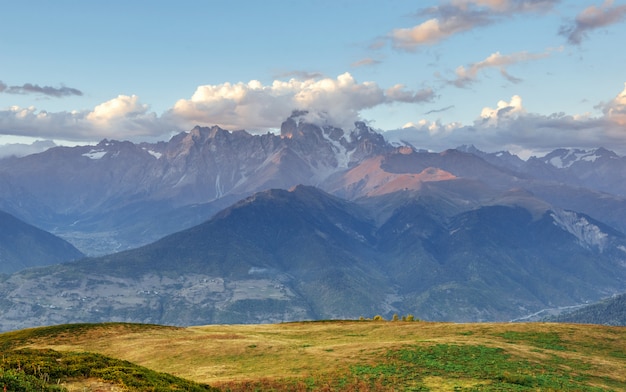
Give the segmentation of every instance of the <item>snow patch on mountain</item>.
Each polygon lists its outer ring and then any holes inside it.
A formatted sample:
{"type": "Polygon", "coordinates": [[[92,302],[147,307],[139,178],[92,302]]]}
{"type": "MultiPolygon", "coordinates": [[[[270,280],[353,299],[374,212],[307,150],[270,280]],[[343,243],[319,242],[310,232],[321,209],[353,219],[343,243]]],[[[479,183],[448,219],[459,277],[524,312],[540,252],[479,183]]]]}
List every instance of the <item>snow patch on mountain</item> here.
{"type": "Polygon", "coordinates": [[[608,234],[601,231],[599,227],[591,223],[583,216],[571,211],[560,210],[558,211],[553,211],[551,215],[554,220],[554,224],[570,233],[576,237],[580,245],[581,245],[587,248],[596,248],[602,253],[608,244],[608,234]]]}
{"type": "Polygon", "coordinates": [[[215,186],[216,193],[215,198],[217,199],[223,196],[225,192],[224,193],[224,189],[220,181],[220,174],[218,173],[216,177],[215,186]]]}
{"type": "Polygon", "coordinates": [[[350,161],[351,155],[353,151],[348,152],[347,148],[341,144],[339,140],[334,140],[331,138],[329,133],[322,132],[323,136],[326,141],[330,143],[333,148],[337,162],[337,169],[347,168],[350,161]]]}
{"type": "Polygon", "coordinates": [[[598,149],[591,150],[569,149],[560,149],[552,152],[545,157],[546,162],[555,167],[561,169],[569,168],[576,163],[581,161],[593,163],[598,159],[603,157],[602,152],[598,149]]]}
{"type": "Polygon", "coordinates": [[[161,157],[163,154],[159,152],[145,148],[142,149],[152,156],[156,158],[157,159],[161,158],[161,157]]]}
{"type": "Polygon", "coordinates": [[[82,156],[88,157],[89,158],[93,160],[98,160],[102,158],[106,155],[108,151],[104,150],[90,150],[90,152],[82,154],[82,156]]]}

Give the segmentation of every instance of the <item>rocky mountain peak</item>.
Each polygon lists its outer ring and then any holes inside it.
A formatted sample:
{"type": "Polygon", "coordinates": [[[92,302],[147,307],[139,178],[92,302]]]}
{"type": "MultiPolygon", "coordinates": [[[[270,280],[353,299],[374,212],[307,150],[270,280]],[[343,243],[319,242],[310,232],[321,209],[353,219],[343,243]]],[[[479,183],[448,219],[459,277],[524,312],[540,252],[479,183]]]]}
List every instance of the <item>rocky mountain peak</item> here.
{"type": "MultiPolygon", "coordinates": [[[[281,124],[281,130],[280,134],[281,138],[295,141],[312,145],[317,145],[324,142],[328,133],[324,128],[316,124],[309,122],[305,116],[309,113],[306,111],[294,111],[290,117],[281,124]]],[[[334,134],[335,138],[343,136],[343,131],[339,130],[341,135],[334,134]]]]}
{"type": "Polygon", "coordinates": [[[192,140],[196,143],[200,144],[209,142],[210,140],[227,138],[233,133],[215,125],[210,127],[204,127],[196,126],[188,133],[187,138],[192,140]]]}
{"type": "Polygon", "coordinates": [[[615,153],[604,148],[593,149],[589,150],[575,149],[567,149],[563,148],[561,149],[557,149],[544,156],[541,160],[559,169],[568,168],[575,164],[586,163],[592,163],[598,160],[611,159],[617,159],[618,157],[615,153]]]}

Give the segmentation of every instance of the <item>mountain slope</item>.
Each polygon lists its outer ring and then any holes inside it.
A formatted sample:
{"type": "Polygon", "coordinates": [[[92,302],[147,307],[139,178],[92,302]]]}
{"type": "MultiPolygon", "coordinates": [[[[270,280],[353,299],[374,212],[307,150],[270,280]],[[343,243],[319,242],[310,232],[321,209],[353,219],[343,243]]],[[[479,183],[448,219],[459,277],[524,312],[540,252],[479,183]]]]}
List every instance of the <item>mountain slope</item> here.
{"type": "Polygon", "coordinates": [[[313,188],[301,186],[290,191],[274,190],[259,193],[232,206],[205,223],[168,237],[139,249],[15,275],[1,285],[0,291],[12,303],[5,308],[4,328],[13,323],[47,323],[65,319],[73,321],[111,320],[174,324],[189,324],[243,322],[267,322],[304,319],[356,317],[378,311],[381,302],[390,288],[385,276],[373,261],[374,253],[368,244],[374,230],[373,224],[358,207],[313,188]],[[35,306],[24,297],[43,295],[50,300],[35,306]],[[57,309],[47,318],[40,316],[48,309],[57,309]]]}
{"type": "Polygon", "coordinates": [[[49,233],[29,225],[7,213],[0,211],[0,273],[9,274],[26,268],[59,263],[77,259],[84,256],[69,243],[49,233]]]}
{"type": "MultiPolygon", "coordinates": [[[[0,284],[2,330],[21,325],[38,325],[64,322],[125,321],[183,325],[215,323],[257,323],[308,319],[351,318],[375,314],[411,313],[425,319],[461,321],[511,320],[545,308],[576,304],[603,297],[626,289],[626,240],[622,234],[585,216],[571,212],[547,209],[541,214],[533,201],[531,211],[518,204],[496,205],[457,210],[445,200],[432,197],[405,199],[402,205],[376,219],[359,204],[340,199],[310,186],[299,186],[289,191],[273,190],[257,193],[218,213],[209,221],[135,250],[14,274],[0,284]]],[[[517,195],[515,200],[533,197],[529,195],[517,195]]],[[[390,200],[387,195],[377,201],[390,200]]]]}
{"type": "MultiPolygon", "coordinates": [[[[404,304],[413,306],[414,312],[436,320],[469,320],[478,321],[513,318],[514,313],[522,314],[542,307],[583,302],[587,298],[597,298],[603,292],[614,292],[624,285],[626,276],[623,261],[626,257],[621,248],[625,242],[624,236],[619,233],[610,236],[615,242],[602,253],[591,243],[584,243],[564,227],[559,226],[552,211],[548,211],[539,218],[533,218],[531,211],[519,207],[499,206],[483,207],[458,214],[445,223],[439,220],[431,211],[415,202],[397,210],[379,231],[379,241],[388,255],[386,267],[401,284],[405,298],[404,304]]],[[[589,223],[591,231],[598,226],[589,223]]],[[[613,233],[609,228],[603,227],[606,232],[613,233]]]]}
{"type": "Polygon", "coordinates": [[[621,326],[626,326],[626,294],[621,294],[603,300],[597,303],[582,307],[574,311],[563,313],[557,316],[547,319],[550,321],[568,323],[600,324],[604,325],[621,326]]]}

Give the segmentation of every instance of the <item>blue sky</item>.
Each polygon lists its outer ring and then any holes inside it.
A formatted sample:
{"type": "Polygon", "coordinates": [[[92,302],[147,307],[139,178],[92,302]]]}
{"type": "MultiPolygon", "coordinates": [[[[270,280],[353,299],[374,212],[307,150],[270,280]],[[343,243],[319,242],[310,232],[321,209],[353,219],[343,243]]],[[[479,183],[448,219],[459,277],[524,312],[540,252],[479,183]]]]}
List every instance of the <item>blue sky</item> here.
{"type": "Polygon", "coordinates": [[[275,131],[293,109],[310,109],[311,120],[346,127],[358,119],[367,121],[376,129],[395,132],[419,147],[438,150],[471,143],[487,151],[508,150],[526,155],[562,146],[588,148],[604,146],[626,155],[626,50],[626,2],[597,0],[459,0],[431,1],[379,0],[155,1],[23,1],[3,3],[0,32],[0,143],[29,142],[36,139],[90,143],[106,138],[137,141],[166,140],[174,133],[188,130],[197,125],[218,125],[231,130],[245,129],[251,132],[275,131]]]}

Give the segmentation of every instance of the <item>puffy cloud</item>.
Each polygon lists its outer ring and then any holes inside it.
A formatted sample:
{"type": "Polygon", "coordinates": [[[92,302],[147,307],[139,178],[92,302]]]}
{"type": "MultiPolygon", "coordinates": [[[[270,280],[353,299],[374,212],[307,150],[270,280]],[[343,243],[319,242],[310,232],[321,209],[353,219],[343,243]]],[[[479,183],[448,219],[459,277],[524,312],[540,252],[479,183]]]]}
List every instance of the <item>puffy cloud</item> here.
{"type": "Polygon", "coordinates": [[[622,131],[626,133],[626,82],[622,91],[615,98],[605,105],[601,105],[601,107],[606,119],[614,126],[623,127],[622,131]]]}
{"type": "Polygon", "coordinates": [[[348,128],[353,126],[355,120],[360,120],[360,111],[381,105],[399,103],[417,103],[431,101],[435,93],[429,88],[413,91],[400,84],[386,90],[373,82],[357,82],[351,74],[345,73],[335,78],[312,77],[305,79],[293,78],[287,81],[276,80],[267,85],[255,80],[245,83],[229,83],[199,86],[190,98],[178,100],[171,109],[159,116],[153,112],[134,95],[121,95],[96,106],[91,110],[51,113],[31,107],[25,108],[16,106],[0,111],[0,134],[19,135],[55,139],[93,141],[105,138],[140,140],[145,139],[165,138],[174,131],[187,130],[196,125],[218,125],[231,130],[245,129],[253,131],[276,129],[295,110],[307,110],[311,120],[348,128]]]}
{"type": "Polygon", "coordinates": [[[587,37],[588,32],[603,27],[620,22],[626,17],[626,5],[613,6],[613,0],[606,0],[600,7],[592,6],[588,7],[578,14],[574,21],[561,27],[560,34],[566,36],[569,43],[577,45],[581,43],[583,39],[587,37]]]}
{"type": "Polygon", "coordinates": [[[626,155],[626,83],[623,89],[614,99],[597,107],[603,111],[598,117],[590,114],[574,115],[555,113],[548,115],[530,113],[524,108],[521,96],[515,95],[509,101],[501,100],[493,107],[485,107],[472,125],[462,125],[458,123],[444,124],[423,120],[407,124],[403,129],[386,132],[387,139],[409,142],[416,147],[438,151],[466,144],[473,144],[486,151],[508,150],[514,152],[525,151],[526,157],[531,152],[543,152],[562,147],[591,148],[606,147],[614,150],[620,154],[626,155]]]}
{"type": "Polygon", "coordinates": [[[95,107],[92,111],[50,112],[43,110],[38,110],[33,106],[26,108],[15,106],[0,111],[0,134],[39,137],[50,139],[80,140],[95,141],[104,138],[128,139],[153,137],[165,134],[170,127],[162,121],[153,113],[149,113],[146,106],[139,103],[137,96],[120,96],[95,107]]]}
{"type": "Polygon", "coordinates": [[[140,116],[146,113],[148,109],[147,105],[140,104],[137,95],[128,96],[124,95],[119,95],[118,97],[96,106],[93,111],[87,114],[86,118],[91,121],[98,122],[109,122],[120,118],[135,117],[140,116]]]}
{"type": "Polygon", "coordinates": [[[536,60],[544,58],[550,55],[551,50],[541,53],[536,53],[520,52],[507,55],[503,55],[498,52],[493,53],[485,59],[479,62],[471,64],[468,67],[460,66],[455,70],[456,78],[448,82],[462,89],[475,82],[480,71],[490,68],[498,68],[502,76],[513,83],[519,83],[521,79],[514,77],[507,72],[507,67],[518,63],[536,60]]]}
{"type": "Polygon", "coordinates": [[[389,34],[392,44],[395,48],[409,51],[414,50],[423,45],[430,45],[435,44],[452,36],[479,27],[491,24],[520,13],[543,13],[550,10],[559,0],[453,0],[439,6],[431,7],[421,11],[420,14],[430,18],[414,27],[395,29],[389,34]]]}
{"type": "Polygon", "coordinates": [[[40,86],[36,84],[26,83],[20,86],[9,86],[0,81],[0,92],[11,94],[41,94],[54,97],[77,96],[82,96],[83,92],[75,88],[63,86],[57,88],[49,86],[40,86]]]}
{"type": "Polygon", "coordinates": [[[522,105],[522,100],[520,96],[514,95],[509,102],[501,100],[498,102],[496,108],[486,107],[482,109],[480,116],[480,122],[482,125],[493,126],[497,126],[502,121],[506,121],[512,119],[516,119],[520,114],[524,114],[525,110],[522,105]]]}
{"type": "Polygon", "coordinates": [[[199,86],[190,99],[180,99],[167,115],[173,122],[191,124],[216,124],[231,129],[275,129],[294,110],[306,110],[310,112],[323,113],[325,120],[337,126],[350,127],[358,120],[360,111],[384,104],[391,104],[395,102],[416,103],[433,100],[434,93],[429,89],[410,91],[400,84],[385,90],[373,82],[357,82],[351,74],[345,73],[335,79],[329,78],[291,79],[287,81],[276,80],[270,85],[264,85],[257,80],[246,83],[211,85],[199,86]]]}

